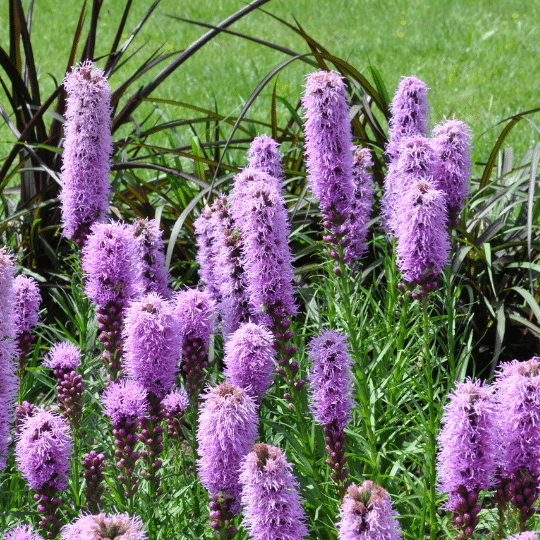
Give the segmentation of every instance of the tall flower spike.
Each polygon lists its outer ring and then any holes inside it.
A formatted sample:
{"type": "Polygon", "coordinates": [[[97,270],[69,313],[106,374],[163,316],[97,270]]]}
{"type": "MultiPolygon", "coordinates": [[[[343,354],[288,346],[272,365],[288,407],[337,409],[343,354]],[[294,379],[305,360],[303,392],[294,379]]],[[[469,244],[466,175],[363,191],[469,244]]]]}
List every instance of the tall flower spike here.
{"type": "Polygon", "coordinates": [[[287,460],[282,450],[274,446],[258,442],[242,462],[240,471],[240,481],[242,485],[242,504],[244,508],[244,520],[243,524],[249,532],[250,537],[254,540],[274,540],[278,538],[290,540],[300,540],[308,536],[308,531],[305,524],[306,516],[301,504],[297,481],[291,471],[292,466],[287,460]]]}
{"type": "Polygon", "coordinates": [[[455,227],[464,202],[470,191],[469,179],[471,174],[472,165],[471,156],[471,134],[469,126],[464,122],[453,119],[446,119],[441,123],[435,126],[432,132],[433,140],[432,145],[441,162],[441,170],[439,182],[439,188],[446,192],[450,225],[455,227]]]}
{"type": "Polygon", "coordinates": [[[64,125],[65,138],[61,179],[62,183],[61,193],[63,233],[66,237],[73,238],[81,247],[84,243],[93,223],[104,221],[108,211],[110,188],[108,177],[110,169],[110,157],[113,152],[111,130],[112,124],[110,98],[111,90],[102,70],[96,68],[94,62],[86,61],[73,68],[64,78],[64,87],[68,95],[66,102],[66,121],[64,125]]]}
{"type": "Polygon", "coordinates": [[[366,479],[360,486],[352,484],[349,488],[341,507],[338,526],[338,540],[399,540],[403,537],[399,523],[396,518],[398,514],[392,507],[392,502],[387,492],[381,487],[366,479]]]}
{"type": "Polygon", "coordinates": [[[488,489],[490,485],[490,479],[495,472],[494,444],[495,422],[495,408],[492,389],[484,386],[478,381],[473,382],[469,379],[464,383],[458,383],[453,393],[448,396],[450,400],[444,408],[441,431],[438,436],[440,448],[438,455],[438,473],[440,481],[439,488],[449,494],[448,508],[453,514],[454,526],[458,531],[458,540],[464,540],[472,537],[473,532],[479,520],[478,515],[480,507],[477,503],[480,491],[488,489]]]}
{"type": "Polygon", "coordinates": [[[98,454],[94,449],[89,452],[84,454],[81,464],[84,470],[83,474],[86,484],[85,493],[87,508],[90,512],[94,514],[98,513],[101,505],[101,497],[105,489],[103,482],[105,479],[103,472],[105,467],[104,463],[105,457],[103,454],[98,454]]]}
{"type": "Polygon", "coordinates": [[[267,174],[276,181],[276,186],[279,192],[282,192],[283,169],[283,165],[281,161],[281,156],[279,152],[279,144],[270,137],[266,135],[262,135],[254,138],[248,150],[248,167],[258,170],[267,174]]]}
{"type": "Polygon", "coordinates": [[[116,539],[121,540],[147,540],[147,534],[143,529],[143,521],[137,516],[131,516],[127,513],[122,514],[118,513],[109,515],[103,513],[96,515],[82,515],[72,523],[65,526],[62,530],[61,540],[101,540],[106,538],[112,540],[116,539]]]}
{"type": "Polygon", "coordinates": [[[162,238],[162,232],[155,219],[149,220],[146,218],[139,218],[132,224],[132,231],[137,248],[137,269],[139,276],[137,280],[141,289],[140,294],[147,294],[151,292],[156,292],[166,299],[170,298],[172,293],[169,287],[170,280],[170,276],[167,270],[164,251],[164,244],[162,238]]]}
{"type": "Polygon", "coordinates": [[[358,261],[367,249],[367,244],[366,239],[368,231],[367,226],[373,209],[374,193],[374,184],[372,175],[367,170],[368,167],[372,167],[374,163],[372,159],[370,150],[357,147],[353,147],[353,157],[354,161],[353,170],[353,175],[355,186],[353,201],[351,205],[351,212],[346,223],[346,227],[348,231],[346,235],[346,246],[344,252],[344,259],[354,271],[358,271],[358,261]]]}
{"type": "Polygon", "coordinates": [[[207,489],[212,499],[210,504],[212,524],[216,531],[228,528],[229,534],[234,534],[234,528],[229,528],[230,520],[240,509],[239,499],[241,490],[239,475],[240,462],[253,446],[257,436],[258,418],[254,401],[245,391],[229,383],[224,383],[211,389],[202,397],[203,401],[200,413],[196,438],[199,446],[199,456],[197,466],[202,486],[207,489]]]}
{"type": "Polygon", "coordinates": [[[21,524],[10,530],[5,537],[5,540],[43,540],[42,536],[35,530],[33,526],[29,525],[23,525],[21,524]]]}
{"type": "Polygon", "coordinates": [[[168,434],[169,440],[175,439],[179,441],[183,439],[181,426],[186,422],[184,416],[189,406],[189,400],[187,392],[182,388],[174,389],[162,400],[162,406],[168,429],[168,434]]]}
{"type": "Polygon", "coordinates": [[[37,413],[32,416],[27,417],[20,434],[16,445],[15,454],[19,470],[31,489],[37,491],[33,498],[38,501],[38,510],[43,516],[38,524],[48,537],[55,537],[60,529],[60,520],[55,518],[56,511],[61,502],[55,495],[67,486],[69,467],[69,459],[72,452],[73,441],[68,425],[60,416],[40,408],[37,413]]]}
{"type": "Polygon", "coordinates": [[[272,346],[274,337],[265,327],[251,323],[246,323],[231,335],[230,339],[225,343],[224,372],[227,381],[234,385],[243,388],[254,400],[262,400],[273,381],[275,375],[274,368],[275,351],[272,346]]]}

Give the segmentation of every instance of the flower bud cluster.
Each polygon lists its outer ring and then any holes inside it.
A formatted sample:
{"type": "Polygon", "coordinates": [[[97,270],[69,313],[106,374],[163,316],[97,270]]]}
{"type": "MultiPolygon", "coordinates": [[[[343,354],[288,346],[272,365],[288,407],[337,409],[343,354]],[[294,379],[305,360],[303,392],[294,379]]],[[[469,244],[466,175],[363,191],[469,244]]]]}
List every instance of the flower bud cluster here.
{"type": "Polygon", "coordinates": [[[171,439],[181,441],[183,440],[182,427],[187,422],[184,416],[189,406],[189,400],[187,392],[183,388],[174,390],[165,397],[161,404],[168,430],[168,438],[171,439]]]}
{"type": "Polygon", "coordinates": [[[98,454],[93,450],[85,454],[81,462],[83,469],[83,474],[86,484],[85,493],[87,505],[87,509],[92,513],[97,513],[99,509],[102,494],[105,489],[103,483],[105,477],[103,473],[104,469],[104,462],[105,456],[102,454],[98,454]]]}
{"type": "Polygon", "coordinates": [[[345,436],[343,432],[335,429],[335,426],[324,426],[323,429],[326,444],[325,448],[330,457],[325,461],[332,471],[330,474],[331,478],[338,487],[341,501],[345,495],[348,483],[348,479],[349,470],[346,466],[345,447],[345,436]]]}
{"type": "Polygon", "coordinates": [[[217,538],[221,538],[220,533],[225,530],[226,539],[232,539],[235,535],[238,529],[232,523],[235,513],[231,511],[231,503],[233,502],[233,498],[222,491],[220,491],[213,495],[209,504],[210,510],[209,516],[211,519],[211,525],[217,538]]]}
{"type": "Polygon", "coordinates": [[[122,357],[123,353],[122,344],[122,331],[123,309],[121,304],[113,301],[103,307],[98,305],[96,309],[98,317],[98,328],[99,332],[98,336],[104,348],[101,360],[109,371],[108,378],[109,382],[117,382],[123,374],[122,363],[122,357]]]}
{"type": "Polygon", "coordinates": [[[15,296],[15,315],[16,337],[17,348],[19,352],[19,373],[21,378],[24,373],[24,359],[34,339],[34,335],[30,332],[39,322],[39,309],[41,301],[41,297],[38,284],[34,278],[27,276],[21,274],[15,278],[13,285],[15,296]]]}
{"type": "Polygon", "coordinates": [[[479,492],[478,489],[469,490],[464,485],[460,485],[451,496],[453,500],[452,505],[453,506],[452,515],[455,528],[459,531],[457,535],[457,540],[467,540],[471,538],[476,527],[479,522],[478,515],[482,509],[478,503],[477,505],[479,492]]]}

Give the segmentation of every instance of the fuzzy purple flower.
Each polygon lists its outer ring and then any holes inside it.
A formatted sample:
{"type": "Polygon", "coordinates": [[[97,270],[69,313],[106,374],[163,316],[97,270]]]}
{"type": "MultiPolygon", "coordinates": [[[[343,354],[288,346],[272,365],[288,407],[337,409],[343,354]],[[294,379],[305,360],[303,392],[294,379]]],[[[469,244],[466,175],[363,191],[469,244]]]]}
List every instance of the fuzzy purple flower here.
{"type": "Polygon", "coordinates": [[[164,251],[164,244],[162,238],[162,232],[155,219],[149,220],[146,218],[139,218],[132,224],[132,233],[134,237],[137,248],[137,270],[139,276],[137,280],[141,289],[141,294],[147,294],[151,292],[159,293],[164,299],[169,299],[172,293],[169,287],[170,280],[170,276],[167,270],[164,251]]]}
{"type": "Polygon", "coordinates": [[[143,529],[143,521],[137,516],[130,516],[126,513],[123,514],[119,513],[108,515],[104,513],[96,515],[87,515],[81,516],[72,523],[65,526],[62,531],[61,540],[97,540],[108,539],[112,540],[116,539],[121,540],[147,540],[147,534],[143,529]]]}
{"type": "Polygon", "coordinates": [[[282,189],[283,167],[279,150],[279,144],[270,137],[266,135],[262,135],[254,138],[248,150],[248,167],[268,174],[275,181],[279,193],[282,189]]]}
{"type": "Polygon", "coordinates": [[[54,370],[59,369],[74,371],[77,370],[80,365],[80,361],[82,354],[81,349],[76,345],[70,342],[61,342],[53,345],[50,350],[49,353],[43,362],[43,366],[47,367],[54,370]]]}
{"type": "Polygon", "coordinates": [[[352,143],[351,125],[345,85],[342,78],[338,73],[330,71],[319,71],[308,75],[302,100],[302,105],[306,109],[304,130],[305,139],[306,164],[312,193],[320,202],[320,208],[325,218],[331,225],[329,229],[341,225],[349,214],[349,208],[353,198],[354,189],[352,168],[353,162],[351,151],[352,143]]]}
{"type": "Polygon", "coordinates": [[[250,451],[257,437],[258,418],[254,401],[244,390],[228,383],[223,383],[218,386],[210,389],[202,398],[197,437],[200,459],[196,462],[202,486],[208,490],[212,498],[217,499],[221,491],[226,499],[225,508],[219,509],[234,514],[239,511],[239,499],[241,488],[239,481],[239,469],[241,460],[250,451]]]}
{"type": "Polygon", "coordinates": [[[62,189],[60,196],[62,207],[63,234],[67,237],[74,238],[79,245],[83,245],[93,223],[104,221],[109,207],[110,184],[108,178],[110,167],[109,161],[112,152],[110,88],[102,70],[95,68],[94,62],[86,61],[73,68],[64,78],[64,87],[68,95],[66,102],[66,121],[64,125],[65,137],[62,171],[62,189]]]}
{"type": "Polygon", "coordinates": [[[253,540],[300,540],[308,536],[308,531],[305,524],[306,516],[301,504],[298,482],[291,471],[292,467],[281,449],[264,443],[257,443],[241,463],[240,481],[242,485],[242,494],[241,498],[244,509],[244,519],[243,523],[253,540]]]}
{"type": "Polygon", "coordinates": [[[39,322],[39,309],[41,301],[41,297],[38,284],[34,278],[20,274],[14,281],[15,303],[15,321],[17,341],[17,345],[20,353],[21,371],[22,372],[24,358],[33,340],[32,329],[36,327],[39,322]]]}
{"type": "Polygon", "coordinates": [[[170,440],[174,439],[183,440],[182,430],[182,425],[186,424],[184,416],[189,406],[189,398],[185,389],[181,388],[177,388],[172,391],[163,399],[161,403],[168,429],[168,436],[170,440]]]}
{"type": "Polygon", "coordinates": [[[538,531],[536,532],[524,532],[517,534],[509,536],[506,540],[539,540],[539,536],[540,532],[538,531]]]}
{"type": "Polygon", "coordinates": [[[25,525],[21,524],[10,530],[6,535],[4,540],[43,540],[42,536],[38,533],[32,525],[25,525]]]}
{"type": "Polygon", "coordinates": [[[358,265],[356,261],[360,259],[367,249],[367,244],[366,239],[368,231],[367,226],[373,209],[374,193],[374,184],[372,175],[367,170],[367,168],[373,166],[373,162],[370,150],[353,146],[353,177],[355,185],[354,195],[351,206],[350,215],[345,224],[347,229],[346,238],[347,244],[344,251],[344,259],[354,270],[358,271],[358,265]]]}
{"type": "Polygon", "coordinates": [[[262,399],[273,381],[275,375],[274,368],[275,352],[272,346],[274,338],[273,334],[264,327],[253,323],[246,323],[233,333],[225,344],[225,354],[224,361],[225,367],[224,374],[227,381],[234,385],[242,388],[254,399],[262,399]]]}
{"type": "Polygon", "coordinates": [[[338,527],[338,540],[399,540],[403,537],[399,523],[395,517],[399,515],[392,507],[392,502],[386,490],[367,479],[359,486],[352,483],[349,487],[340,511],[338,527]]]}
{"type": "Polygon", "coordinates": [[[127,419],[132,422],[147,415],[148,402],[147,401],[147,390],[139,383],[133,380],[125,379],[117,383],[113,383],[109,385],[102,397],[102,402],[105,414],[111,419],[113,425],[117,424],[127,419]]]}
{"type": "Polygon", "coordinates": [[[453,119],[446,119],[441,123],[435,126],[432,133],[433,137],[432,145],[441,162],[441,167],[439,179],[439,188],[445,192],[449,211],[449,223],[455,225],[457,219],[470,190],[469,180],[472,168],[471,153],[471,134],[469,126],[464,122],[453,119]]]}

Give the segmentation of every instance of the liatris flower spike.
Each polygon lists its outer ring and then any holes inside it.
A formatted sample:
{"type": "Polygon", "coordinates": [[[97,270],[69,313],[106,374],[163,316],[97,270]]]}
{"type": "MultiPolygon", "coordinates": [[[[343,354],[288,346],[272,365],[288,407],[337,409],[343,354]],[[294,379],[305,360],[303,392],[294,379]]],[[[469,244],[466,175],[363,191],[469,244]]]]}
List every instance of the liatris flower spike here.
{"type": "Polygon", "coordinates": [[[105,349],[102,360],[109,370],[108,378],[113,381],[118,380],[122,372],[122,346],[121,335],[124,310],[140,288],[137,279],[135,255],[136,251],[135,241],[128,227],[122,223],[113,222],[105,224],[95,224],[83,250],[82,267],[86,278],[85,293],[93,302],[97,306],[99,337],[105,349]]]}
{"type": "Polygon", "coordinates": [[[458,532],[458,540],[470,539],[479,520],[480,507],[477,503],[481,491],[489,488],[491,478],[495,472],[495,448],[494,444],[495,422],[495,408],[492,390],[479,382],[468,379],[465,383],[457,383],[454,392],[449,395],[450,400],[444,408],[441,431],[438,436],[440,448],[438,455],[439,488],[449,494],[447,509],[452,511],[454,526],[458,532]]]}
{"type": "Polygon", "coordinates": [[[227,381],[234,385],[243,388],[253,399],[261,401],[273,381],[275,373],[274,368],[275,351],[272,346],[274,337],[265,327],[251,323],[246,323],[231,335],[230,339],[225,343],[224,372],[227,381]]]}
{"type": "Polygon", "coordinates": [[[187,391],[193,404],[197,407],[197,396],[203,384],[207,365],[206,355],[211,333],[213,332],[216,322],[216,305],[208,293],[194,289],[187,289],[177,293],[175,300],[175,314],[179,321],[180,333],[182,337],[182,350],[183,360],[181,372],[186,382],[187,391]]]}
{"type": "Polygon", "coordinates": [[[81,463],[84,470],[83,474],[86,484],[85,491],[85,495],[87,503],[87,509],[93,514],[98,513],[101,503],[101,497],[105,488],[103,484],[105,477],[103,473],[105,467],[104,463],[105,457],[103,454],[99,454],[93,450],[85,454],[81,463]]]}
{"type": "Polygon", "coordinates": [[[332,468],[331,478],[337,483],[341,500],[345,494],[348,471],[346,467],[344,429],[347,425],[352,415],[353,399],[352,395],[353,387],[353,380],[351,372],[352,361],[346,336],[334,330],[325,330],[321,335],[313,340],[308,347],[309,356],[313,364],[309,373],[311,403],[310,408],[315,417],[323,427],[329,458],[326,463],[332,468]]]}
{"type": "Polygon", "coordinates": [[[101,540],[108,539],[112,540],[116,539],[121,540],[147,540],[147,534],[143,529],[143,521],[137,516],[131,516],[127,513],[123,514],[119,513],[108,515],[104,513],[96,515],[87,515],[81,516],[71,524],[65,526],[62,530],[61,540],[101,540]]]}
{"type": "Polygon", "coordinates": [[[353,484],[348,488],[347,493],[341,507],[340,520],[338,524],[338,540],[399,540],[403,537],[399,523],[396,518],[398,514],[392,507],[392,502],[387,492],[381,487],[366,479],[360,486],[353,484]]]}
{"type": "Polygon", "coordinates": [[[248,167],[262,172],[267,174],[271,177],[276,180],[276,185],[278,192],[282,192],[283,166],[279,149],[279,144],[270,137],[263,135],[254,138],[248,150],[248,167]]]}
{"type": "Polygon", "coordinates": [[[5,537],[5,540],[43,540],[42,536],[35,530],[33,526],[29,525],[19,525],[9,531],[5,537]]]}
{"type": "Polygon", "coordinates": [[[242,485],[242,494],[241,498],[244,509],[244,520],[243,525],[248,529],[251,540],[273,540],[277,538],[291,540],[300,540],[308,536],[308,531],[305,524],[306,516],[302,507],[297,482],[291,471],[292,466],[287,460],[282,450],[274,446],[258,442],[242,462],[240,470],[240,481],[242,485]]]}
{"type": "Polygon", "coordinates": [[[540,532],[523,532],[521,533],[509,536],[506,540],[539,540],[539,536],[540,532]]]}
{"type": "Polygon", "coordinates": [[[168,429],[168,435],[169,439],[183,440],[183,438],[181,426],[185,424],[185,420],[184,415],[189,406],[189,400],[187,392],[182,388],[174,389],[162,400],[162,406],[168,429]]]}
{"type": "Polygon", "coordinates": [[[533,506],[537,499],[540,473],[540,357],[535,357],[525,362],[517,361],[502,363],[494,384],[496,395],[499,442],[501,450],[498,454],[498,487],[496,499],[499,505],[503,506],[510,500],[519,512],[521,530],[525,530],[525,524],[535,513],[533,506]]]}
{"type": "Polygon", "coordinates": [[[241,489],[239,478],[240,462],[253,446],[257,436],[258,418],[254,401],[245,391],[227,382],[211,389],[204,395],[199,418],[199,424],[196,437],[198,442],[200,459],[197,464],[201,484],[209,493],[212,500],[210,502],[212,525],[216,531],[226,530],[231,537],[236,530],[231,524],[231,520],[240,510],[239,500],[241,489]]]}
{"type": "Polygon", "coordinates": [[[139,218],[132,224],[132,231],[137,247],[137,268],[139,276],[137,280],[141,289],[140,294],[147,294],[151,292],[156,292],[166,299],[170,299],[172,292],[169,287],[170,276],[167,270],[164,251],[164,244],[162,238],[162,232],[155,220],[149,220],[146,218],[139,218]]]}
{"type": "Polygon", "coordinates": [[[54,370],[54,374],[57,380],[57,388],[60,410],[76,436],[80,425],[82,414],[83,405],[82,400],[82,394],[84,390],[82,383],[82,375],[77,375],[76,371],[80,364],[80,359],[83,353],[78,346],[69,342],[64,342],[53,345],[43,363],[44,366],[54,370]]]}
{"type": "Polygon", "coordinates": [[[115,455],[118,460],[117,465],[120,471],[118,479],[125,487],[124,495],[129,498],[138,491],[138,480],[134,472],[139,457],[139,453],[134,450],[137,442],[137,431],[143,418],[148,415],[147,390],[134,380],[124,380],[117,383],[112,383],[105,392],[102,398],[105,413],[111,420],[115,448],[115,455]]]}
{"type": "Polygon", "coordinates": [[[108,177],[110,166],[109,162],[112,152],[110,88],[102,70],[96,68],[94,62],[86,61],[73,68],[64,78],[64,87],[68,95],[66,102],[66,121],[64,125],[65,138],[61,179],[62,183],[61,193],[63,233],[66,237],[73,238],[80,247],[84,244],[93,224],[104,221],[108,211],[110,188],[108,177]]]}
{"type": "Polygon", "coordinates": [[[40,528],[45,532],[47,537],[54,538],[60,529],[60,520],[55,518],[56,511],[61,503],[60,499],[56,497],[56,493],[63,490],[67,484],[69,468],[69,459],[72,452],[72,446],[73,442],[68,425],[59,415],[40,409],[32,416],[27,417],[20,434],[16,445],[15,454],[19,470],[31,489],[36,491],[34,498],[38,503],[38,510],[43,516],[39,523],[40,528]]]}
{"type": "Polygon", "coordinates": [[[471,156],[471,134],[470,129],[466,123],[453,119],[446,119],[441,123],[435,126],[432,133],[433,137],[432,145],[441,162],[441,170],[439,180],[439,188],[445,192],[447,197],[449,225],[455,227],[465,200],[470,191],[469,179],[471,174],[472,165],[471,156]]]}
{"type": "Polygon", "coordinates": [[[34,278],[20,274],[14,280],[15,304],[15,315],[16,337],[17,346],[19,353],[19,377],[22,378],[25,367],[24,360],[34,338],[31,330],[36,327],[39,322],[39,309],[41,301],[41,297],[38,284],[34,278]]]}

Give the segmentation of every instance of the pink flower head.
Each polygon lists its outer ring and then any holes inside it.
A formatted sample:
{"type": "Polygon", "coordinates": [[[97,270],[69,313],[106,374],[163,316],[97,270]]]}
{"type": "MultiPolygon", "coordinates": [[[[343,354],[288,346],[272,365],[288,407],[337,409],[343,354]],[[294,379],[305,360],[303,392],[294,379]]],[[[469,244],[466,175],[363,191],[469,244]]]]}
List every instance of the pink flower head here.
{"type": "Polygon", "coordinates": [[[464,486],[468,492],[486,490],[490,485],[490,479],[495,471],[495,448],[494,444],[495,424],[495,408],[492,389],[477,381],[473,382],[469,379],[463,383],[457,383],[453,393],[449,394],[449,402],[445,405],[442,420],[442,428],[438,436],[440,449],[438,455],[438,473],[440,482],[439,489],[450,494],[448,509],[455,510],[459,500],[457,492],[459,486],[464,486]]]}
{"type": "Polygon", "coordinates": [[[398,514],[392,507],[392,502],[386,490],[367,479],[359,486],[353,483],[349,488],[342,504],[339,516],[341,520],[338,524],[338,540],[398,540],[403,537],[399,523],[396,518],[398,514]]]}
{"type": "Polygon", "coordinates": [[[254,399],[263,397],[274,380],[274,366],[275,352],[272,346],[274,338],[272,333],[262,326],[251,323],[246,323],[233,333],[225,344],[225,354],[224,363],[226,367],[224,373],[227,381],[236,386],[243,388],[254,399]]]}
{"type": "Polygon", "coordinates": [[[66,102],[66,121],[64,125],[65,138],[61,179],[62,183],[61,193],[63,232],[66,237],[70,237],[82,244],[92,225],[105,219],[109,205],[110,184],[108,178],[110,167],[109,159],[112,153],[111,119],[110,88],[102,70],[96,68],[94,62],[86,61],[71,69],[64,79],[64,87],[68,95],[66,102]]]}
{"type": "Polygon", "coordinates": [[[206,291],[200,291],[196,289],[187,289],[179,291],[176,295],[174,300],[175,306],[175,314],[179,321],[180,328],[179,330],[182,335],[202,340],[206,349],[209,344],[210,336],[215,328],[217,315],[215,303],[206,291]]]}
{"type": "Polygon", "coordinates": [[[70,369],[74,371],[78,369],[82,352],[78,346],[70,342],[60,342],[52,346],[47,357],[44,360],[43,365],[51,369],[70,369]]]}
{"type": "Polygon", "coordinates": [[[306,516],[302,506],[297,482],[291,470],[292,466],[287,460],[282,450],[276,447],[262,443],[254,444],[253,450],[242,461],[240,472],[240,481],[242,485],[242,494],[241,498],[244,509],[244,524],[253,540],[273,540],[277,539],[300,540],[308,536],[308,531],[305,524],[306,516]]]}
{"type": "Polygon", "coordinates": [[[509,536],[506,540],[539,540],[539,536],[540,532],[532,532],[526,531],[528,532],[525,532],[509,536]]]}
{"type": "Polygon", "coordinates": [[[308,347],[309,357],[313,364],[309,373],[311,404],[310,409],[317,420],[324,426],[331,426],[338,431],[343,431],[351,417],[353,402],[352,392],[353,388],[353,381],[351,372],[352,360],[350,356],[349,347],[347,336],[333,330],[324,330],[320,336],[312,340],[308,347]]]}
{"type": "Polygon", "coordinates": [[[33,278],[21,274],[15,278],[14,282],[15,300],[15,321],[17,336],[25,332],[29,332],[39,323],[39,308],[41,301],[41,297],[37,281],[33,278]]]}
{"type": "Polygon", "coordinates": [[[308,75],[302,100],[302,105],[306,109],[304,130],[305,140],[306,163],[309,181],[313,195],[320,200],[320,209],[325,217],[332,218],[345,219],[348,215],[354,192],[353,175],[352,171],[353,161],[350,149],[352,145],[352,134],[346,90],[342,77],[338,73],[331,71],[319,71],[308,75]]]}
{"type": "Polygon", "coordinates": [[[92,227],[90,235],[82,252],[82,268],[86,279],[85,290],[86,295],[97,305],[104,307],[113,301],[124,308],[138,290],[135,255],[136,251],[135,241],[128,227],[124,223],[112,222],[96,224],[92,227]]]}
{"type": "Polygon", "coordinates": [[[16,299],[14,283],[14,278],[15,268],[12,254],[4,247],[0,247],[0,312],[2,315],[0,318],[0,340],[10,339],[14,340],[16,335],[15,318],[15,307],[16,299]]]}
{"type": "Polygon", "coordinates": [[[281,192],[281,185],[283,177],[283,166],[281,160],[281,156],[279,152],[279,144],[270,137],[266,135],[262,135],[254,138],[248,151],[248,167],[268,174],[271,178],[275,179],[278,192],[281,192]]]}
{"type": "Polygon", "coordinates": [[[149,220],[146,218],[139,218],[132,224],[132,233],[134,237],[137,248],[137,262],[138,280],[141,290],[141,294],[146,294],[152,292],[159,293],[163,298],[168,299],[172,296],[169,288],[170,276],[167,270],[164,251],[164,244],[162,238],[162,232],[155,219],[149,220]]]}
{"type": "Polygon", "coordinates": [[[160,399],[166,395],[172,388],[176,380],[176,373],[181,344],[181,330],[172,304],[166,301],[158,293],[150,293],[133,302],[126,311],[123,330],[125,357],[125,367],[128,375],[160,399]]]}
{"type": "Polygon", "coordinates": [[[10,530],[5,537],[5,540],[43,540],[42,537],[35,529],[32,525],[25,525],[21,524],[10,530]]]}
{"type": "Polygon", "coordinates": [[[113,424],[117,424],[124,419],[131,421],[147,416],[148,405],[147,398],[147,390],[140,384],[133,380],[125,379],[118,382],[114,382],[109,385],[102,397],[102,402],[105,414],[110,418],[113,424]]]}
{"type": "Polygon", "coordinates": [[[189,400],[188,395],[185,389],[181,388],[176,388],[171,391],[162,401],[162,406],[165,411],[179,416],[183,415],[189,406],[189,400]]]}
{"type": "Polygon", "coordinates": [[[100,540],[105,539],[116,540],[147,540],[148,537],[146,532],[142,530],[143,526],[142,520],[137,516],[131,516],[127,513],[123,514],[119,513],[108,515],[104,513],[96,515],[82,515],[72,523],[65,526],[62,531],[61,536],[61,540],[100,540]]]}
{"type": "Polygon", "coordinates": [[[55,413],[49,412],[39,408],[35,415],[27,417],[21,431],[16,445],[15,454],[19,469],[22,475],[27,481],[30,488],[34,490],[41,490],[46,483],[53,484],[56,489],[61,491],[66,487],[69,470],[69,459],[72,452],[73,440],[68,426],[64,419],[55,413]]]}
{"type": "Polygon", "coordinates": [[[239,499],[241,488],[239,481],[239,474],[240,462],[253,446],[257,436],[258,418],[254,401],[244,390],[228,383],[223,383],[218,386],[210,389],[202,398],[203,402],[200,412],[197,436],[200,458],[197,463],[200,480],[204,488],[208,490],[211,496],[217,495],[221,491],[232,498],[231,512],[236,513],[239,509],[239,499]]]}

